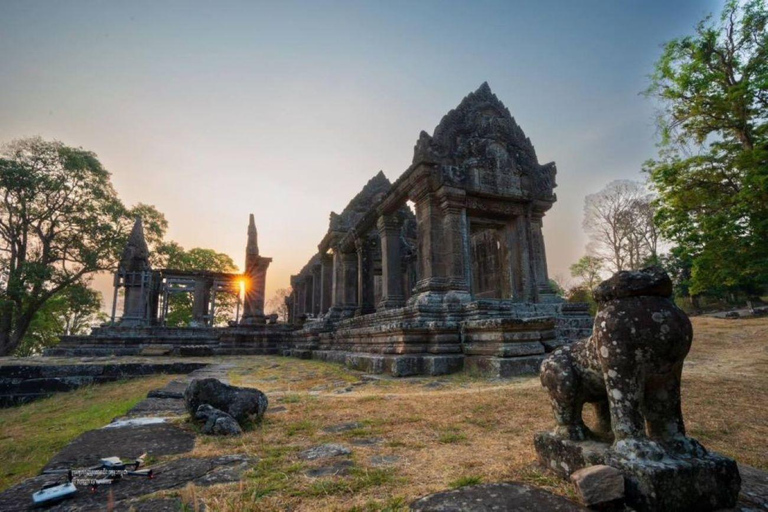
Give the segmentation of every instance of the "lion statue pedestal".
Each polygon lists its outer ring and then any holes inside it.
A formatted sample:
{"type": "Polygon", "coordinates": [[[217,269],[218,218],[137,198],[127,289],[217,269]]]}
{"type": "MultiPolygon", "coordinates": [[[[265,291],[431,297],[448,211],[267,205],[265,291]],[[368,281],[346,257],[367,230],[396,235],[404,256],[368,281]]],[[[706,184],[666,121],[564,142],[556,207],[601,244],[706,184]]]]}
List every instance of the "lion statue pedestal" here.
{"type": "Polygon", "coordinates": [[[689,319],[671,300],[672,284],[666,273],[657,266],[638,271],[618,273],[598,286],[594,294],[598,307],[592,336],[556,350],[542,362],[540,375],[543,386],[548,390],[557,426],[553,432],[541,432],[535,435],[535,446],[540,463],[564,477],[586,466],[605,464],[620,469],[624,473],[627,504],[639,511],[705,511],[733,507],[737,499],[741,482],[736,461],[708,451],[695,440],[686,436],[681,407],[680,386],[683,363],[692,342],[692,328],[689,319]],[[598,424],[594,430],[587,428],[582,419],[582,408],[587,402],[594,406],[598,424]]]}

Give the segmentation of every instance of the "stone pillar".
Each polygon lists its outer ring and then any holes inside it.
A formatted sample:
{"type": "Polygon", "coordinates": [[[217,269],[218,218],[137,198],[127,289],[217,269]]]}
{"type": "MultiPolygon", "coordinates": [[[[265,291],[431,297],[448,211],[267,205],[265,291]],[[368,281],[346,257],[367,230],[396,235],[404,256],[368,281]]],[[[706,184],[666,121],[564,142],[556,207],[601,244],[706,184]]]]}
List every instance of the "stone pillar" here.
{"type": "Polygon", "coordinates": [[[312,281],[312,307],[311,311],[313,315],[318,316],[321,314],[320,308],[321,304],[322,286],[322,278],[321,280],[322,269],[321,265],[317,264],[311,269],[312,281]]]}
{"type": "Polygon", "coordinates": [[[320,305],[320,314],[326,314],[332,305],[333,291],[333,256],[328,254],[321,254],[321,276],[320,280],[321,284],[320,305]]]}
{"type": "Polygon", "coordinates": [[[314,295],[313,284],[313,277],[311,274],[304,277],[304,282],[303,286],[304,292],[304,313],[307,315],[311,315],[313,312],[313,301],[314,295]]]}
{"type": "Polygon", "coordinates": [[[509,286],[512,291],[512,297],[515,301],[522,302],[534,301],[535,295],[535,284],[531,270],[527,215],[521,214],[508,221],[504,232],[505,243],[508,249],[505,253],[507,257],[505,264],[509,270],[507,274],[510,280],[509,286]]]}
{"type": "Polygon", "coordinates": [[[440,204],[443,215],[443,226],[445,239],[443,248],[445,261],[445,275],[449,281],[448,285],[450,290],[464,292],[469,296],[471,279],[471,261],[469,227],[466,214],[465,203],[466,191],[444,187],[439,190],[440,204]]]}
{"type": "Polygon", "coordinates": [[[357,258],[357,291],[358,305],[355,311],[355,316],[359,316],[375,312],[374,295],[374,275],[372,245],[371,241],[366,235],[361,238],[356,238],[355,242],[357,258]]]}
{"type": "Polygon", "coordinates": [[[399,216],[393,214],[380,217],[377,224],[381,241],[382,275],[382,296],[377,309],[389,309],[402,307],[405,302],[405,295],[403,291],[403,278],[401,260],[401,236],[402,222],[399,216]]]}
{"type": "Polygon", "coordinates": [[[533,212],[531,215],[530,229],[531,233],[531,256],[533,264],[532,266],[535,274],[535,280],[538,292],[548,293],[552,292],[549,281],[546,257],[544,241],[542,229],[543,227],[543,213],[533,212]]]}
{"type": "Polygon", "coordinates": [[[465,191],[444,186],[436,192],[424,192],[416,195],[416,212],[418,227],[419,280],[416,287],[417,295],[410,298],[408,302],[467,302],[471,300],[470,281],[469,230],[464,203],[465,191]]]}
{"type": "Polygon", "coordinates": [[[342,271],[343,276],[342,281],[343,307],[343,311],[342,316],[346,317],[353,316],[358,304],[357,289],[358,288],[357,275],[358,260],[356,251],[347,253],[342,253],[341,256],[343,270],[342,271]]]}
{"type": "Polygon", "coordinates": [[[206,326],[206,315],[208,311],[208,307],[210,295],[210,291],[211,283],[203,278],[197,278],[195,281],[193,296],[192,315],[192,319],[190,323],[190,327],[202,327],[206,326]]]}

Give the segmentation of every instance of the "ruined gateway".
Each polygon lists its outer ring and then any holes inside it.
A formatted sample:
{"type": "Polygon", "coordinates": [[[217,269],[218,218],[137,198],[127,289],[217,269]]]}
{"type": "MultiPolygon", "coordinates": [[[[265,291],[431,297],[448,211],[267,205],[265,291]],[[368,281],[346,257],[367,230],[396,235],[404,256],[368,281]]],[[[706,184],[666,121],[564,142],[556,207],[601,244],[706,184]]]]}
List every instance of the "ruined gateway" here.
{"type": "MultiPolygon", "coordinates": [[[[537,372],[544,354],[565,343],[591,334],[591,321],[585,304],[567,304],[555,295],[549,284],[541,220],[555,202],[555,163],[539,164],[534,147],[505,107],[485,83],[443,118],[431,136],[422,131],[417,141],[412,164],[393,184],[379,171],[340,214],[331,213],[328,231],[318,244],[318,251],[298,274],[291,277],[293,293],[287,300],[290,312],[288,324],[263,323],[263,281],[268,259],[261,258],[259,285],[252,290],[259,297],[250,318],[220,329],[198,323],[196,327],[172,330],[155,324],[156,316],[129,325],[117,323],[97,329],[91,337],[67,337],[51,354],[140,353],[165,347],[173,354],[280,354],[338,362],[365,371],[403,376],[422,374],[436,375],[470,369],[500,377],[537,372]]],[[[203,312],[206,294],[201,287],[199,303],[203,312]]],[[[200,275],[197,280],[210,282],[214,276],[200,275]]]]}

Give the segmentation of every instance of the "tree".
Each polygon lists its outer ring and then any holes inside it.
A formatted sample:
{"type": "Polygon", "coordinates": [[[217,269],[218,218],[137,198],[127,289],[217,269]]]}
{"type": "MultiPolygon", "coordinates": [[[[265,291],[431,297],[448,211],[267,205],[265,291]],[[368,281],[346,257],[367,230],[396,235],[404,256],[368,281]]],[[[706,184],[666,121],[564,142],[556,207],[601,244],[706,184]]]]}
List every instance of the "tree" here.
{"type": "MultiPolygon", "coordinates": [[[[206,271],[236,273],[238,269],[231,257],[223,253],[219,253],[212,249],[196,248],[185,251],[178,243],[170,242],[160,246],[157,251],[159,260],[163,262],[165,267],[176,270],[191,271],[206,271]]],[[[185,292],[169,295],[169,312],[165,320],[167,326],[187,326],[192,319],[192,307],[193,297],[185,292]]],[[[224,294],[217,294],[214,325],[224,324],[235,317],[235,310],[239,298],[237,293],[228,293],[224,294]]]]}
{"type": "Polygon", "coordinates": [[[28,356],[42,353],[43,349],[57,344],[61,335],[74,335],[87,334],[93,325],[107,320],[107,315],[101,311],[102,305],[102,298],[100,293],[88,288],[87,283],[81,282],[68,287],[51,298],[37,311],[22,341],[15,351],[15,356],[28,356]]]}
{"type": "Polygon", "coordinates": [[[601,281],[601,273],[603,269],[603,263],[599,258],[588,255],[584,255],[575,263],[570,266],[570,271],[572,276],[581,280],[581,286],[584,287],[591,293],[601,281]]]}
{"type": "Polygon", "coordinates": [[[0,355],[9,355],[19,346],[37,313],[50,299],[95,272],[113,269],[130,230],[135,213],[150,213],[153,220],[146,228],[151,240],[162,238],[166,222],[161,214],[149,206],[139,205],[133,209],[124,207],[112,186],[109,172],[104,169],[94,153],[37,137],[10,142],[0,153],[0,355]]]}
{"type": "Polygon", "coordinates": [[[289,311],[285,299],[291,295],[292,290],[289,286],[288,288],[281,288],[275,291],[272,297],[267,302],[265,309],[271,314],[277,314],[280,321],[287,322],[289,315],[289,311]]]}
{"type": "Polygon", "coordinates": [[[656,260],[658,246],[658,234],[653,221],[654,214],[653,197],[641,183],[627,180],[618,180],[610,183],[602,190],[585,198],[584,218],[583,225],[590,239],[588,250],[594,258],[598,259],[607,270],[614,272],[642,267],[650,260],[656,260]]]}
{"type": "Polygon", "coordinates": [[[661,233],[678,247],[680,259],[691,262],[690,291],[692,295],[739,290],[751,293],[768,284],[768,29],[768,11],[763,0],[749,0],[742,3],[729,0],[718,20],[710,16],[697,25],[694,35],[676,39],[667,43],[653,73],[646,95],[658,101],[660,108],[658,123],[662,134],[658,159],[646,162],[645,169],[658,196],[656,217],[661,233]]]}

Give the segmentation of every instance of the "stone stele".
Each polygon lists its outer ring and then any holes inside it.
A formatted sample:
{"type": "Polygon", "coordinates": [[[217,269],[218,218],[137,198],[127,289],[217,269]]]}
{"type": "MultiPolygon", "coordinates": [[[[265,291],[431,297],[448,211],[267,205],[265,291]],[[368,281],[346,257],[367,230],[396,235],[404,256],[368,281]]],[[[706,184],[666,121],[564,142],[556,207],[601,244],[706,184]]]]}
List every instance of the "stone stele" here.
{"type": "Polygon", "coordinates": [[[621,470],[625,477],[626,504],[640,511],[703,511],[734,507],[742,481],[735,461],[707,450],[695,440],[686,436],[681,407],[680,385],[683,363],[692,343],[692,327],[688,317],[670,300],[673,285],[667,274],[657,266],[638,271],[622,271],[599,285],[594,294],[598,307],[592,336],[556,350],[542,362],[540,378],[550,397],[556,422],[555,431],[536,433],[535,444],[539,462],[565,478],[581,468],[597,464],[605,464],[621,470]],[[587,428],[582,419],[582,408],[586,402],[594,405],[598,421],[594,432],[587,428]]]}

